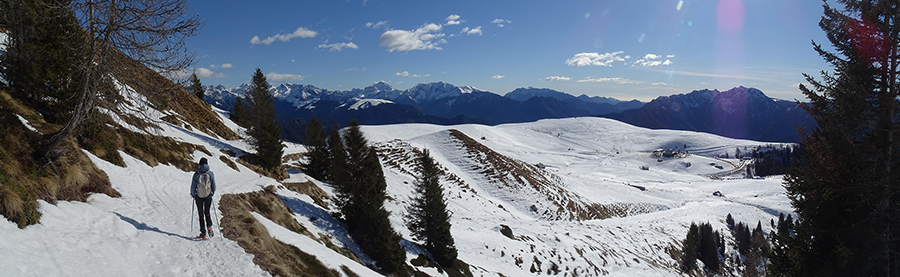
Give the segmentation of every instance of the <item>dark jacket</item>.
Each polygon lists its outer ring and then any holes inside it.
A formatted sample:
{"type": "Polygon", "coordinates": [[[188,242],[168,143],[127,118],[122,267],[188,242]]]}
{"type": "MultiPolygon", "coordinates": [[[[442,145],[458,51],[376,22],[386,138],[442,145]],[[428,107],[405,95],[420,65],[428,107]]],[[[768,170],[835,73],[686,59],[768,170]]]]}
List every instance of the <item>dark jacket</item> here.
{"type": "Polygon", "coordinates": [[[216,184],[213,172],[210,169],[208,164],[201,164],[198,169],[194,174],[192,178],[191,187],[191,195],[197,197],[197,187],[199,180],[200,174],[205,172],[209,175],[210,181],[211,189],[209,197],[211,197],[215,194],[216,188],[216,184]]]}

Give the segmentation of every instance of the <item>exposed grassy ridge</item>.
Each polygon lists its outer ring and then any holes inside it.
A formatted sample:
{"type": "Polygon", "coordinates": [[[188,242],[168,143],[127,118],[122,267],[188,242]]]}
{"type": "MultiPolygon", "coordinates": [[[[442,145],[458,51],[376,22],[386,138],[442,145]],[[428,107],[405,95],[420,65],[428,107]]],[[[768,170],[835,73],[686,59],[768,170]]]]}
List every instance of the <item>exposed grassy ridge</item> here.
{"type": "MultiPolygon", "coordinates": [[[[276,276],[342,276],[338,270],[328,268],[312,255],[306,253],[294,246],[283,243],[271,237],[265,227],[252,216],[249,212],[255,212],[292,231],[316,239],[312,234],[294,219],[290,210],[277,195],[273,193],[275,189],[272,185],[262,191],[240,194],[229,194],[223,195],[219,203],[223,216],[221,223],[223,229],[223,236],[236,242],[249,253],[254,255],[254,262],[263,269],[276,276]]],[[[355,275],[347,268],[340,268],[348,275],[355,275]]]]}
{"type": "Polygon", "coordinates": [[[0,148],[0,213],[9,220],[15,222],[21,228],[39,222],[41,214],[38,210],[38,198],[53,204],[58,200],[75,201],[84,201],[90,193],[103,193],[113,197],[121,196],[111,186],[107,175],[96,167],[71,138],[60,145],[58,151],[65,154],[52,161],[43,159],[36,160],[33,156],[33,147],[42,137],[40,133],[50,133],[59,128],[46,122],[32,110],[22,105],[5,91],[0,91],[0,148]],[[30,130],[17,118],[17,114],[29,122],[38,132],[30,130]]]}
{"type": "MultiPolygon", "coordinates": [[[[109,115],[96,113],[80,130],[78,136],[78,141],[81,147],[89,151],[93,154],[111,163],[124,167],[125,165],[119,153],[120,150],[131,156],[139,159],[151,166],[155,166],[161,163],[174,166],[184,171],[192,171],[198,166],[193,161],[192,154],[196,151],[200,151],[208,155],[212,155],[205,147],[188,143],[179,142],[169,137],[155,136],[132,131],[115,123],[109,115]]],[[[148,128],[159,128],[155,125],[147,124],[148,128]]]]}
{"type": "Polygon", "coordinates": [[[116,74],[116,78],[147,97],[151,104],[160,111],[171,110],[174,114],[168,116],[163,120],[177,126],[185,127],[185,124],[178,124],[179,121],[189,124],[195,128],[211,136],[231,140],[239,139],[238,135],[218,119],[218,115],[211,109],[209,105],[183,88],[156,72],[120,53],[114,60],[124,69],[116,74]]]}
{"type": "Polygon", "coordinates": [[[588,202],[581,197],[562,188],[562,182],[558,177],[535,166],[500,154],[459,131],[451,128],[448,132],[460,145],[466,152],[466,156],[477,161],[472,169],[488,178],[490,182],[509,189],[520,189],[526,187],[530,187],[545,196],[551,207],[541,207],[545,210],[539,210],[534,205],[532,210],[539,213],[544,217],[551,220],[588,220],[627,216],[629,210],[636,209],[630,205],[626,204],[618,205],[607,205],[588,202]]]}

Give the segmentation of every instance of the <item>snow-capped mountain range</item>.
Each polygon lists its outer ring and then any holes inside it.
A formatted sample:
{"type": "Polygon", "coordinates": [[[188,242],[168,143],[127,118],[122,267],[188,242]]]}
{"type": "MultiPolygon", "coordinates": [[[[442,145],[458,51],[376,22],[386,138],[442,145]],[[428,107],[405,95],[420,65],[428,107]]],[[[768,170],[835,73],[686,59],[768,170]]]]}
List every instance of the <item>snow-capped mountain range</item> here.
{"type": "MultiPolygon", "coordinates": [[[[344,125],[351,117],[363,124],[421,123],[452,124],[472,123],[493,124],[536,121],[540,119],[590,116],[618,112],[639,107],[645,104],[637,100],[625,101],[609,98],[581,96],[577,97],[551,89],[520,88],[503,96],[469,86],[457,86],[442,82],[419,84],[405,90],[399,90],[384,82],[378,82],[368,87],[341,91],[324,89],[309,85],[287,83],[271,87],[270,92],[274,97],[279,119],[291,126],[305,122],[314,115],[324,121],[332,120],[344,125]]],[[[249,86],[245,84],[235,88],[216,86],[205,87],[206,101],[223,110],[232,110],[235,98],[246,96],[249,86]]],[[[290,129],[285,131],[288,140],[297,140],[290,129]]]]}
{"type": "MultiPolygon", "coordinates": [[[[738,87],[723,91],[705,89],[683,94],[659,97],[646,104],[637,100],[623,101],[613,98],[582,95],[577,97],[563,92],[544,88],[518,88],[503,96],[469,86],[456,86],[443,82],[419,84],[406,90],[399,90],[384,82],[378,82],[365,88],[340,91],[319,88],[311,85],[295,84],[283,84],[271,87],[270,91],[276,100],[275,105],[284,130],[285,140],[303,141],[302,130],[296,130],[314,115],[323,121],[331,121],[337,125],[343,125],[351,119],[357,119],[361,124],[373,125],[403,123],[461,124],[467,123],[492,124],[531,122],[542,119],[588,116],[601,116],[615,119],[638,126],[656,129],[672,129],[708,132],[729,137],[764,141],[799,142],[800,134],[795,127],[809,128],[816,125],[811,117],[795,102],[772,99],[756,88],[738,87]]],[[[206,86],[206,101],[226,111],[231,110],[236,97],[245,95],[249,85],[243,85],[232,89],[221,86],[206,86]]]]}

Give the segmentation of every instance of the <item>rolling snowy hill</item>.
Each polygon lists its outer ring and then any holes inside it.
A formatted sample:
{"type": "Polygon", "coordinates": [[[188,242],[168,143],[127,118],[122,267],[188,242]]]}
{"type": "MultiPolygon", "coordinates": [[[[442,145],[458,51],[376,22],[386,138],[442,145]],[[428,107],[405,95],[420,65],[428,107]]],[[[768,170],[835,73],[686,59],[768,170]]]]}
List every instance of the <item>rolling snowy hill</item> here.
{"type": "MultiPolygon", "coordinates": [[[[779,178],[742,179],[741,161],[712,158],[737,148],[779,145],[727,138],[698,132],[645,129],[603,118],[571,118],[492,126],[411,124],[367,126],[361,128],[379,153],[387,181],[388,207],[394,229],[404,236],[408,262],[422,253],[402,221],[415,183],[413,152],[428,148],[444,173],[442,183],[452,216],[452,232],[462,259],[476,276],[523,276],[553,274],[568,276],[626,275],[668,276],[680,273],[675,256],[691,222],[709,222],[718,230],[725,230],[724,216],[730,212],[738,222],[768,221],[780,214],[792,211],[779,178]],[[691,153],[681,158],[653,156],[652,151],[667,148],[691,153]],[[732,177],[714,181],[710,176],[737,171],[732,177]]],[[[197,241],[188,189],[191,173],[163,163],[153,166],[122,151],[123,166],[112,164],[85,151],[93,163],[106,173],[119,199],[95,193],[85,202],[60,201],[53,205],[40,199],[41,223],[18,229],[15,223],[0,220],[0,272],[12,276],[96,276],[129,275],[255,276],[269,274],[238,242],[218,236],[206,241],[197,241]]],[[[334,193],[330,186],[289,168],[289,178],[280,181],[257,174],[233,158],[252,150],[243,140],[226,140],[178,120],[171,124],[173,114],[143,106],[141,113],[161,128],[138,128],[111,111],[100,109],[125,129],[199,146],[192,159],[207,158],[217,177],[218,188],[214,202],[217,207],[224,196],[265,190],[275,194],[293,212],[289,217],[306,231],[299,233],[261,214],[250,212],[272,238],[305,252],[338,275],[377,276],[365,254],[360,252],[341,221],[333,217],[336,208],[326,197],[334,193]],[[308,182],[321,194],[303,194],[288,188],[290,184],[308,182]]],[[[145,105],[145,98],[123,85],[122,97],[134,107],[145,105]]],[[[217,119],[239,134],[245,131],[227,119],[226,111],[215,109],[217,119]]],[[[287,143],[286,155],[305,152],[305,146],[287,143]]],[[[420,271],[433,276],[446,276],[435,268],[415,267],[420,271]]],[[[374,108],[389,104],[377,100],[368,102],[374,108]]],[[[31,123],[18,117],[26,127],[31,123]]]]}

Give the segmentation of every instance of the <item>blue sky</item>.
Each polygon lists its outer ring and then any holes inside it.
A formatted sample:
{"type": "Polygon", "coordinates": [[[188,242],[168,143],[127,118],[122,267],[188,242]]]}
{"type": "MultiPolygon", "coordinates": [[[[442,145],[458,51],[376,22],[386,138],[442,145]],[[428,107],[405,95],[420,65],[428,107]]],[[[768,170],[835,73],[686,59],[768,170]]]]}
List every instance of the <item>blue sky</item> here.
{"type": "Polygon", "coordinates": [[[683,0],[643,1],[520,1],[484,0],[437,1],[351,0],[257,1],[189,1],[191,13],[200,14],[206,24],[197,37],[192,38],[188,46],[198,56],[194,68],[204,85],[237,86],[248,81],[257,67],[266,73],[271,85],[286,82],[308,84],[323,88],[341,90],[364,87],[382,80],[401,90],[417,84],[441,81],[460,86],[468,85],[502,95],[519,87],[551,88],[575,95],[606,96],[627,100],[636,99],[647,101],[661,95],[684,93],[704,88],[726,90],[739,85],[758,88],[770,96],[783,99],[803,99],[797,88],[804,72],[816,75],[828,66],[811,48],[810,40],[828,44],[817,24],[822,14],[821,1],[724,0],[716,1],[683,0]]]}

